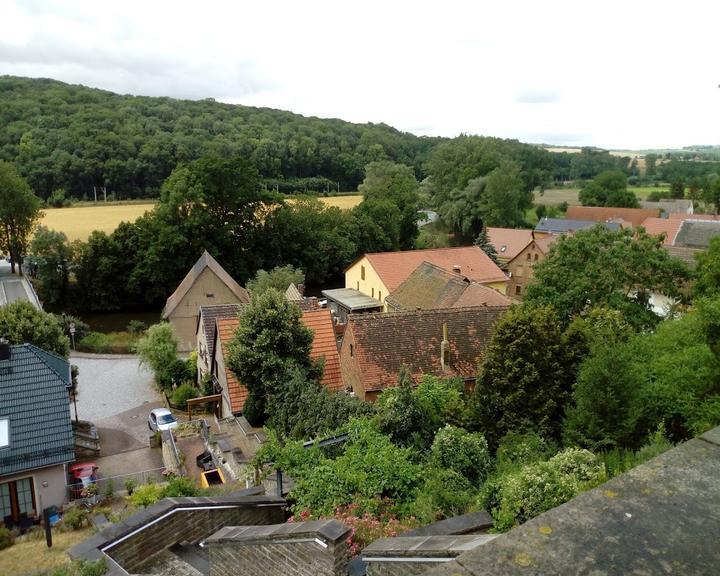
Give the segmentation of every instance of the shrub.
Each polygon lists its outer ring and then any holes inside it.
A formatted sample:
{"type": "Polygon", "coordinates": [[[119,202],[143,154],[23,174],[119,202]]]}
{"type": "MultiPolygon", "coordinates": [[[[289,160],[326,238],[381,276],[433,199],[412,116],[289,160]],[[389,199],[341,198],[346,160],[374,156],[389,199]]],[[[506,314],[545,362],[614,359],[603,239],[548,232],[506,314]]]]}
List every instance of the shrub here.
{"type": "Polygon", "coordinates": [[[14,535],[12,531],[0,523],[0,550],[6,549],[14,544],[14,535]]]}
{"type": "Polygon", "coordinates": [[[148,328],[145,322],[133,319],[129,322],[127,326],[127,331],[132,334],[141,334],[148,328]]]}
{"type": "Polygon", "coordinates": [[[106,482],[104,492],[103,490],[103,495],[107,498],[111,498],[113,497],[115,492],[114,483],[112,479],[108,479],[106,482]]]}
{"type": "Polygon", "coordinates": [[[136,481],[131,478],[129,478],[124,481],[124,486],[128,496],[132,495],[134,491],[136,486],[136,481]]]}
{"type": "Polygon", "coordinates": [[[180,497],[184,496],[188,497],[197,495],[199,491],[191,479],[186,477],[174,477],[169,482],[167,486],[163,489],[160,498],[171,497],[180,497]]]}
{"type": "Polygon", "coordinates": [[[491,468],[491,461],[486,440],[482,434],[468,432],[462,429],[448,425],[438,431],[431,448],[432,460],[439,468],[453,471],[461,475],[471,483],[478,486],[485,480],[491,468]]]}
{"type": "Polygon", "coordinates": [[[435,522],[440,519],[466,513],[472,504],[474,497],[474,488],[466,477],[454,470],[450,469],[433,468],[427,471],[425,484],[418,490],[418,495],[411,508],[413,515],[419,519],[423,524],[435,522]]]}
{"type": "Polygon", "coordinates": [[[47,205],[56,208],[66,207],[71,205],[71,200],[67,198],[65,190],[61,188],[62,189],[53,190],[51,194],[46,201],[47,205]]]}
{"type": "Polygon", "coordinates": [[[132,503],[137,506],[141,506],[144,508],[153,504],[160,500],[163,489],[162,487],[156,484],[146,484],[138,487],[134,490],[132,495],[128,497],[132,503]]]}
{"type": "Polygon", "coordinates": [[[67,565],[56,568],[51,572],[50,571],[49,576],[103,576],[108,570],[104,557],[95,561],[77,560],[67,565]]]}
{"type": "Polygon", "coordinates": [[[82,529],[88,525],[88,511],[79,507],[73,507],[64,511],[62,518],[59,524],[62,531],[73,531],[82,529]]]}
{"type": "Polygon", "coordinates": [[[496,454],[496,467],[501,470],[506,470],[535,462],[547,460],[554,451],[554,447],[538,434],[533,432],[511,431],[506,434],[500,441],[496,454]]]}
{"type": "Polygon", "coordinates": [[[182,410],[186,409],[188,400],[199,396],[199,390],[193,386],[191,382],[185,382],[172,392],[171,397],[171,401],[174,406],[182,410]]]}

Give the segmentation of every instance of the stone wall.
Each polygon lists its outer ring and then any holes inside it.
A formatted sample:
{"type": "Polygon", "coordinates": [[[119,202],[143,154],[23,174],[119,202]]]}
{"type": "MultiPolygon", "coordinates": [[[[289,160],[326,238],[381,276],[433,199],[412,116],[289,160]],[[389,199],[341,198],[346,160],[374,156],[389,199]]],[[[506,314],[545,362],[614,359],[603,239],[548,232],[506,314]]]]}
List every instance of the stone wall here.
{"type": "Polygon", "coordinates": [[[226,527],[204,541],[210,552],[210,576],[284,576],[290,574],[294,576],[338,576],[347,574],[348,551],[346,539],[350,530],[345,526],[333,520],[283,524],[275,526],[226,527]]]}

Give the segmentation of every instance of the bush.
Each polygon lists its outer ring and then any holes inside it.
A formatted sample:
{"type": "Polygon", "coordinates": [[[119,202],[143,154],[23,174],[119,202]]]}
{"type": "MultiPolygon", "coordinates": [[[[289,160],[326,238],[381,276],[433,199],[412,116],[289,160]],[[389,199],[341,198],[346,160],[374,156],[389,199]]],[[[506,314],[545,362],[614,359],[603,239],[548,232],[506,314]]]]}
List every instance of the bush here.
{"type": "Polygon", "coordinates": [[[129,478],[124,481],[124,487],[127,492],[127,495],[130,496],[132,495],[134,491],[136,486],[136,481],[131,478],[129,478]]]}
{"type": "Polygon", "coordinates": [[[82,529],[88,525],[88,511],[79,507],[73,507],[68,509],[63,513],[62,518],[59,524],[61,531],[73,531],[82,529]]]}
{"type": "Polygon", "coordinates": [[[118,332],[108,333],[90,332],[80,340],[76,339],[76,347],[78,351],[82,351],[94,353],[123,354],[132,353],[138,339],[137,335],[126,332],[118,332]]]}
{"type": "Polygon", "coordinates": [[[67,198],[66,193],[64,189],[55,189],[46,201],[47,205],[56,208],[66,207],[71,205],[71,200],[67,198]]]}
{"type": "Polygon", "coordinates": [[[533,432],[511,431],[502,438],[499,444],[496,454],[496,465],[498,469],[505,470],[540,461],[547,460],[554,451],[554,446],[550,444],[540,436],[533,432]]]}
{"type": "Polygon", "coordinates": [[[6,549],[14,544],[14,535],[12,531],[0,523],[0,550],[6,549]]]}
{"type": "Polygon", "coordinates": [[[134,490],[132,495],[128,497],[132,503],[137,506],[141,506],[144,508],[153,504],[160,500],[162,496],[163,488],[156,484],[146,484],[138,487],[134,490]]]}
{"type": "Polygon", "coordinates": [[[174,477],[169,481],[167,486],[163,489],[160,498],[170,497],[189,497],[198,495],[199,491],[191,479],[186,477],[174,477]]]}
{"type": "Polygon", "coordinates": [[[171,401],[174,407],[183,410],[187,408],[187,402],[188,400],[199,396],[199,390],[193,386],[191,382],[185,382],[172,392],[171,397],[171,401]]]}
{"type": "Polygon", "coordinates": [[[489,473],[492,465],[486,440],[482,434],[468,432],[462,429],[448,425],[438,431],[431,448],[432,460],[437,467],[458,473],[472,484],[477,486],[485,480],[489,473]]]}
{"type": "Polygon", "coordinates": [[[111,498],[114,496],[115,492],[114,483],[112,479],[107,479],[103,493],[103,495],[107,498],[111,498]]]}
{"type": "Polygon", "coordinates": [[[131,320],[127,326],[127,331],[132,334],[141,334],[148,328],[145,322],[138,320],[131,320]]]}
{"type": "Polygon", "coordinates": [[[90,331],[90,327],[88,324],[77,317],[65,314],[52,314],[61,326],[65,334],[69,334],[70,326],[73,323],[75,327],[75,341],[77,342],[85,337],[90,331]]]}
{"type": "Polygon", "coordinates": [[[418,495],[411,508],[414,516],[424,524],[431,523],[441,519],[466,513],[472,504],[474,497],[474,488],[465,476],[451,469],[433,468],[427,471],[425,484],[418,490],[418,495]]]}

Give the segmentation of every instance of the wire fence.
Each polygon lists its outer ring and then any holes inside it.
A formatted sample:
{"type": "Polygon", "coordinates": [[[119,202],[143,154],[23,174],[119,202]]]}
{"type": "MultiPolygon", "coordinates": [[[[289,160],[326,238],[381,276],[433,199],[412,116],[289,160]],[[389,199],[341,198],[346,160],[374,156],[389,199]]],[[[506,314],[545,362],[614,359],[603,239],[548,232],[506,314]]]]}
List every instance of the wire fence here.
{"type": "Polygon", "coordinates": [[[67,494],[69,500],[83,500],[92,503],[99,497],[112,495],[119,491],[126,491],[129,486],[135,487],[144,484],[161,482],[165,480],[165,467],[151,469],[125,474],[106,477],[100,477],[96,479],[95,484],[96,488],[88,490],[87,486],[80,483],[66,485],[67,494]]]}

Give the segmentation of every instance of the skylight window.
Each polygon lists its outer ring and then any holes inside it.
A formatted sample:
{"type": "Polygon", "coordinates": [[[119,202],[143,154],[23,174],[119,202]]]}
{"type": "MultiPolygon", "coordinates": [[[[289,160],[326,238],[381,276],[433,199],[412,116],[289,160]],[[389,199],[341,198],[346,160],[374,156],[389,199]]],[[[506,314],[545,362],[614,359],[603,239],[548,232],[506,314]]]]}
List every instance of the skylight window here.
{"type": "Polygon", "coordinates": [[[10,441],[9,434],[9,419],[5,418],[6,419],[0,419],[0,448],[4,448],[9,446],[10,441]]]}

